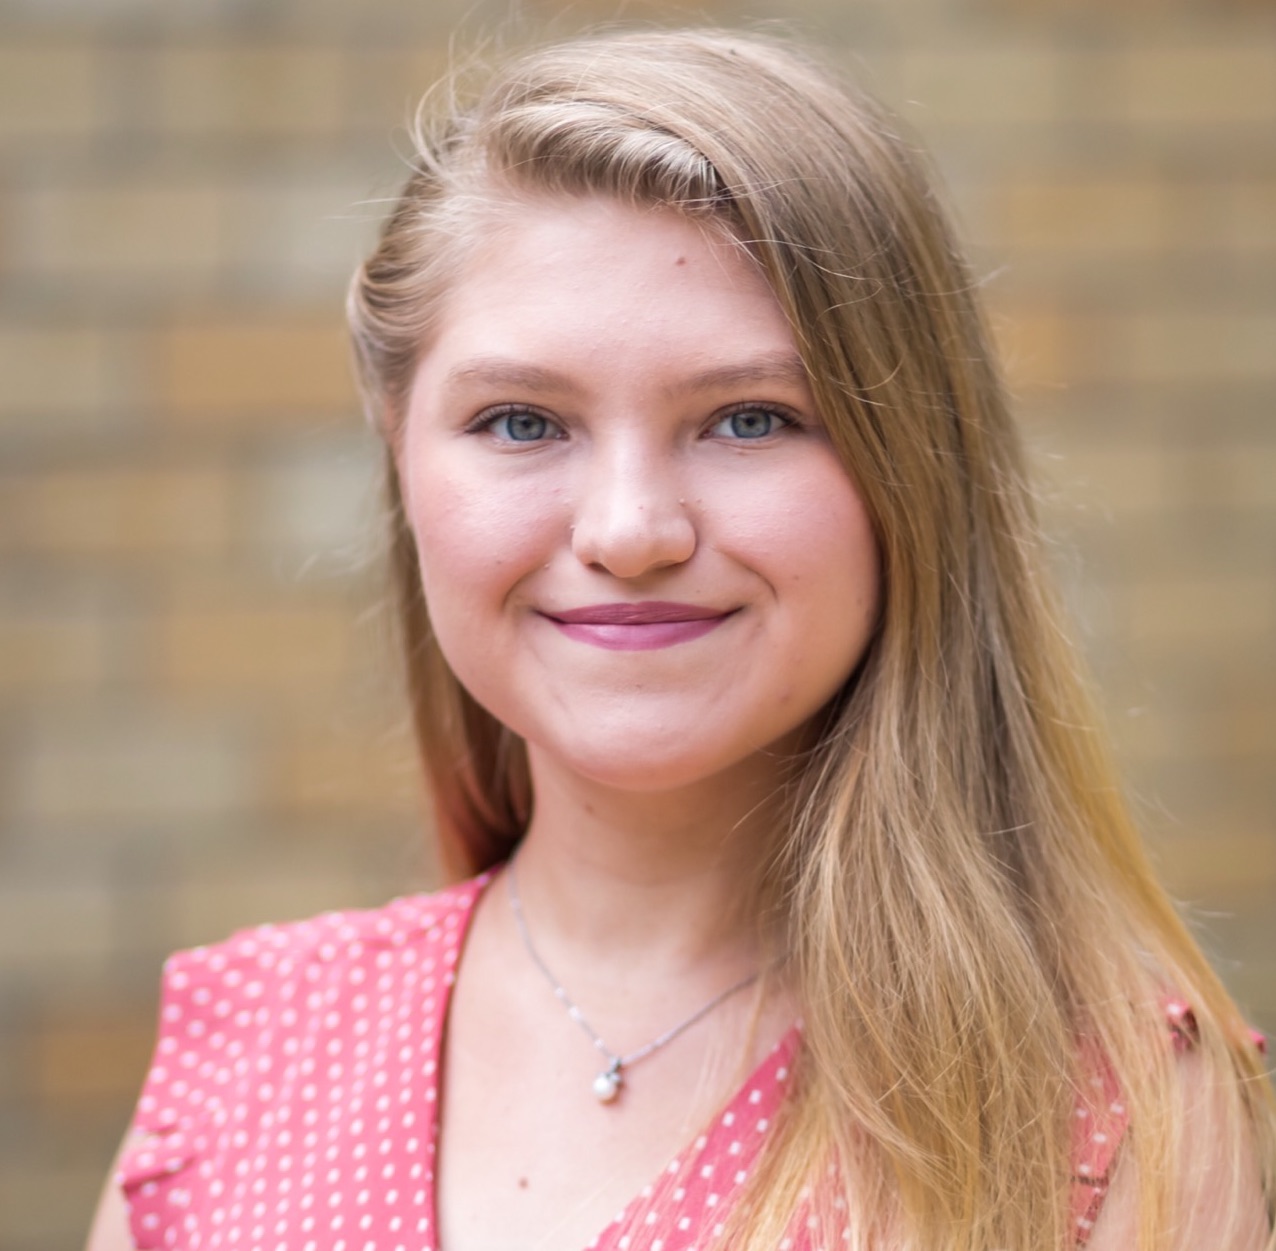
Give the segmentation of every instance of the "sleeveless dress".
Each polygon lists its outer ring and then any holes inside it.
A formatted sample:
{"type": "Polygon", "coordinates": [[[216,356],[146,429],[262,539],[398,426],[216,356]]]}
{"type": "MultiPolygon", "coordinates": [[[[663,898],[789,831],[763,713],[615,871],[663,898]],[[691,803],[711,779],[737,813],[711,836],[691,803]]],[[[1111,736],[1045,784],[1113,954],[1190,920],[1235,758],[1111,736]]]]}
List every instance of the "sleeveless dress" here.
{"type": "MultiPolygon", "coordinates": [[[[132,1125],[139,1137],[124,1155],[119,1172],[136,1247],[188,1251],[438,1251],[435,1178],[443,1026],[465,931],[487,875],[433,895],[402,898],[376,910],[333,913],[311,920],[241,932],[223,943],[174,954],[165,965],[158,1045],[132,1125]]],[[[649,1225],[653,1251],[695,1251],[717,1234],[756,1161],[782,1100],[801,1038],[797,1025],[788,1032],[705,1129],[583,1251],[627,1251],[630,1220],[649,1225]]],[[[1127,1117],[1111,1078],[1100,1073],[1076,1108],[1072,1210],[1077,1246],[1085,1245],[1103,1199],[1127,1117]]],[[[796,1251],[815,1251],[801,1235],[790,1242],[796,1251]]]]}

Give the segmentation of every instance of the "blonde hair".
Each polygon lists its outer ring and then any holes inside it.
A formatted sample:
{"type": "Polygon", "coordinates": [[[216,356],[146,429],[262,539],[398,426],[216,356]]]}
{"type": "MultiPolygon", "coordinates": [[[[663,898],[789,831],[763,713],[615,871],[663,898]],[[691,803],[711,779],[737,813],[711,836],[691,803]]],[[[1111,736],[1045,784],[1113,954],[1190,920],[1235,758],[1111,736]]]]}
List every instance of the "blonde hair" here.
{"type": "MultiPolygon", "coordinates": [[[[1245,1140],[1256,1141],[1269,1197],[1276,1170],[1271,1096],[1238,1014],[1155,880],[1124,806],[1044,573],[1030,489],[972,285],[916,152],[879,107],[791,48],[753,35],[692,31],[599,35],[531,53],[498,71],[476,102],[417,135],[416,168],[351,291],[350,317],[368,412],[393,445],[412,375],[442,300],[473,242],[508,206],[528,197],[600,195],[677,210],[735,237],[763,272],[789,319],[828,430],[874,517],[885,583],[880,627],[861,666],[833,707],[796,790],[793,821],[764,872],[784,912],[806,1025],[801,1080],[728,1237],[733,1246],[772,1251],[806,1203],[831,1244],[853,1210],[852,1243],[978,1250],[1068,1246],[1069,1123],[1087,1049],[1105,1057],[1128,1105],[1140,1200],[1140,1248],[1161,1247],[1176,1218],[1172,1185],[1183,1136],[1160,998],[1169,987],[1194,1005],[1201,1055],[1220,1084],[1224,1176],[1241,1186],[1245,1140]]],[[[458,876],[504,859],[524,831],[531,795],[522,745],[464,692],[435,645],[392,469],[394,560],[415,718],[446,860],[458,876]]]]}

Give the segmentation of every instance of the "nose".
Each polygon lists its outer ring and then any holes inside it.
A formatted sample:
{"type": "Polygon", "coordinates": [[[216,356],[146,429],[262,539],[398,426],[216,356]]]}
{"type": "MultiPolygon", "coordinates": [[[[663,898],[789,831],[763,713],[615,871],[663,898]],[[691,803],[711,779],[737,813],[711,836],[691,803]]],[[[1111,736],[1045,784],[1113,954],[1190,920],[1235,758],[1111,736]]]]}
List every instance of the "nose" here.
{"type": "Polygon", "coordinates": [[[692,557],[698,537],[675,467],[654,449],[622,447],[600,451],[591,458],[575,512],[572,534],[572,551],[582,563],[605,570],[617,578],[634,579],[654,571],[680,564],[692,557]]]}

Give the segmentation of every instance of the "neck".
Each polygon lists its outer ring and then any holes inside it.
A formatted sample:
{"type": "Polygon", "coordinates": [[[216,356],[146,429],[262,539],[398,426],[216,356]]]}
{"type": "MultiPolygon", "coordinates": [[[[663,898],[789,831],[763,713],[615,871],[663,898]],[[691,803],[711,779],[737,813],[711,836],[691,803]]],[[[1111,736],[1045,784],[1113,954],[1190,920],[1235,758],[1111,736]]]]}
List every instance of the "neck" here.
{"type": "Polygon", "coordinates": [[[768,959],[771,942],[759,918],[762,879],[786,819],[779,793],[781,769],[766,770],[754,758],[726,774],[671,791],[616,791],[561,768],[532,749],[530,755],[536,799],[535,814],[519,851],[519,884],[538,944],[562,963],[583,952],[594,972],[623,967],[631,978],[640,965],[659,978],[700,972],[734,976],[753,971],[768,959]]]}

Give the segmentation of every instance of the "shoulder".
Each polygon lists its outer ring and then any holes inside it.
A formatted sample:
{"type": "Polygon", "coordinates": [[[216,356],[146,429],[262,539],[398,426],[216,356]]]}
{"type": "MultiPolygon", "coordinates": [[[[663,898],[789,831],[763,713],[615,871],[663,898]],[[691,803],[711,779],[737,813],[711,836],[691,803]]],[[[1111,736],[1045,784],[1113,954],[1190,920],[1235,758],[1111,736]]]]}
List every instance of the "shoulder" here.
{"type": "MultiPolygon", "coordinates": [[[[405,897],[375,909],[330,913],[307,920],[240,931],[222,942],[176,953],[165,964],[158,1042],[114,1180],[125,1198],[135,1246],[158,1246],[162,1231],[171,1232],[173,1214],[206,1188],[223,1184],[228,1169],[251,1170],[263,1166],[262,1142],[287,1155],[284,1121],[309,1122],[321,1106],[338,1107],[356,1084],[376,1083],[405,1091],[436,1058],[448,995],[472,906],[487,879],[481,878],[434,894],[405,897]]],[[[104,1205],[101,1228],[118,1230],[119,1205],[113,1195],[104,1205]]]]}
{"type": "Polygon", "coordinates": [[[396,948],[436,948],[444,952],[459,948],[468,915],[485,879],[479,878],[435,893],[402,897],[378,908],[336,911],[284,924],[266,924],[234,933],[225,941],[176,952],[164,963],[164,992],[204,1006],[210,1002],[205,992],[217,987],[242,1007],[249,1007],[270,991],[306,975],[313,966],[351,964],[396,948]]]}
{"type": "Polygon", "coordinates": [[[222,942],[176,952],[165,967],[186,964],[224,970],[247,961],[261,963],[264,954],[274,952],[276,958],[266,962],[271,967],[285,959],[315,955],[330,958],[355,944],[394,945],[423,936],[446,932],[460,926],[487,878],[479,877],[432,893],[402,896],[376,908],[331,911],[314,917],[279,924],[269,923],[235,932],[222,942]]]}
{"type": "Polygon", "coordinates": [[[162,980],[159,1035],[150,1072],[138,1106],[135,1127],[146,1132],[167,1132],[175,1123],[203,1115],[221,1090],[252,1079],[252,1070],[272,1055],[287,1056],[293,1040],[323,1030],[341,1033],[362,1027],[359,1020],[411,988],[430,1005],[442,1003],[453,976],[470,911],[486,879],[479,878],[432,894],[403,897],[376,909],[339,911],[292,923],[265,925],[235,933],[223,942],[176,952],[165,963],[162,980]]]}
{"type": "MultiPolygon", "coordinates": [[[[1170,1096],[1178,1146],[1168,1187],[1177,1213],[1174,1241],[1165,1251],[1185,1251],[1209,1245],[1223,1251],[1261,1251],[1269,1246],[1270,1228],[1254,1136],[1238,1132],[1236,1077],[1232,1072],[1222,1073],[1197,1044],[1197,1026],[1191,1010],[1178,999],[1163,1002],[1175,1055],[1170,1096]]],[[[1126,1251],[1137,1244],[1141,1182],[1135,1154],[1123,1151],[1111,1160],[1110,1185],[1088,1244],[1088,1251],[1126,1251]]],[[[1260,1035],[1253,1035],[1256,1048],[1265,1049],[1260,1035]]]]}

